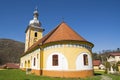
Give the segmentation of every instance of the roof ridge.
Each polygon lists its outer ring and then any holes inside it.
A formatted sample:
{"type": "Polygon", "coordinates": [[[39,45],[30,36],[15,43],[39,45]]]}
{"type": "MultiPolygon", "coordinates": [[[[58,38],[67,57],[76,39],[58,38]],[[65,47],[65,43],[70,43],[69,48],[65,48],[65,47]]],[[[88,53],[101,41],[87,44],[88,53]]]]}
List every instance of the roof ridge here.
{"type": "Polygon", "coordinates": [[[70,26],[65,23],[65,22],[62,22],[54,29],[50,33],[48,33],[48,35],[46,35],[46,38],[43,39],[43,45],[44,43],[48,43],[48,42],[61,41],[61,40],[70,40],[71,39],[71,40],[88,41],[82,37],[81,35],[78,34],[76,31],[73,30],[70,26]],[[63,28],[65,28],[64,30],[63,28]],[[61,31],[63,31],[63,33],[61,31]],[[69,33],[69,31],[71,32],[69,33]],[[58,30],[60,30],[58,31],[58,30]],[[64,33],[66,33],[64,34],[64,33]],[[62,35],[64,35],[62,36],[62,35]],[[65,36],[63,37],[63,36],[65,36]],[[57,31],[57,32],[56,32],[57,31]],[[55,34],[56,33],[56,34],[55,34]]]}
{"type": "Polygon", "coordinates": [[[51,31],[46,35],[43,37],[46,37],[45,40],[42,41],[43,44],[53,33],[54,33],[59,26],[59,25],[51,31]]]}
{"type": "Polygon", "coordinates": [[[87,41],[86,39],[85,39],[80,35],[78,33],[67,24],[64,22],[67,26],[68,25],[68,26],[73,32],[84,40],[87,41]]]}
{"type": "MultiPolygon", "coordinates": [[[[58,26],[54,28],[54,29],[44,36],[45,37],[47,37],[42,41],[42,45],[54,32],[55,32],[59,27],[62,23],[66,23],[63,21],[61,23],[57,25],[58,26]]],[[[41,39],[40,38],[40,40],[41,40],[41,39]]]]}

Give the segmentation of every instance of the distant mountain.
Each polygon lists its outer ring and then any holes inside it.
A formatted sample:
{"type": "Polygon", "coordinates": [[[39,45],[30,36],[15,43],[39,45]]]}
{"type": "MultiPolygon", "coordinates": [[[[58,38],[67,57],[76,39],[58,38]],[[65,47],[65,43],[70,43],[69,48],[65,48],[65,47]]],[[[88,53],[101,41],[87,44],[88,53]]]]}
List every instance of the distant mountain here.
{"type": "Polygon", "coordinates": [[[24,51],[24,43],[22,42],[17,41],[9,39],[0,39],[0,65],[10,62],[19,63],[20,61],[20,57],[21,55],[24,51]]]}

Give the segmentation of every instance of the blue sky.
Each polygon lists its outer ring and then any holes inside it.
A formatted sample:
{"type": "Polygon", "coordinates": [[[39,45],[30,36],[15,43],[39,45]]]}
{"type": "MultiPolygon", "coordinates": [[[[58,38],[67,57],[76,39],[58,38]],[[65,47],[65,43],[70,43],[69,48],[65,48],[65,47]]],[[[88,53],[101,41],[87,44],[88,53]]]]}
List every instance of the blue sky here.
{"type": "Polygon", "coordinates": [[[25,29],[26,29],[29,22],[33,17],[33,12],[36,6],[38,7],[39,13],[39,19],[42,24],[42,26],[45,30],[44,34],[48,33],[50,31],[63,21],[63,17],[64,19],[64,21],[73,29],[77,32],[83,37],[87,40],[91,42],[95,45],[93,49],[93,52],[98,52],[104,50],[111,49],[111,50],[115,49],[120,48],[120,4],[120,0],[0,0],[0,38],[7,38],[12,39],[23,42],[25,41],[25,29]]]}

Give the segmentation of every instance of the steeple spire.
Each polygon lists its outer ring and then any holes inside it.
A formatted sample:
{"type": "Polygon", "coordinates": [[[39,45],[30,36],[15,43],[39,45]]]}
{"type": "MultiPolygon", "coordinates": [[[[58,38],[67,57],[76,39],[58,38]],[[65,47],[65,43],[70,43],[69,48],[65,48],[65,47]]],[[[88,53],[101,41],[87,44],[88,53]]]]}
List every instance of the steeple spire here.
{"type": "Polygon", "coordinates": [[[34,19],[38,19],[39,13],[38,12],[38,8],[36,6],[34,13],[33,12],[34,16],[34,19]]]}
{"type": "Polygon", "coordinates": [[[38,19],[39,14],[38,11],[37,7],[36,7],[33,13],[33,18],[34,19],[30,20],[29,25],[32,25],[37,27],[41,27],[41,24],[38,19]]]}

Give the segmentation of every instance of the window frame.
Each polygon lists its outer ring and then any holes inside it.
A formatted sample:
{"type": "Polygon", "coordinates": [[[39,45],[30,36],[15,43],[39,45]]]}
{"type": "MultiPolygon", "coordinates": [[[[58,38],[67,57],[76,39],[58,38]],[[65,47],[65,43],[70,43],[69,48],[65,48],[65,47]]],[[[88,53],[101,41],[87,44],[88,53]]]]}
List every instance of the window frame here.
{"type": "Polygon", "coordinates": [[[83,62],[86,67],[88,64],[88,56],[89,55],[85,54],[83,56],[83,62]]]}
{"type": "Polygon", "coordinates": [[[24,66],[26,69],[27,65],[27,61],[25,61],[25,64],[24,66]]]}
{"type": "Polygon", "coordinates": [[[36,58],[34,56],[33,65],[34,67],[36,64],[36,58]]]}
{"type": "Polygon", "coordinates": [[[52,56],[52,66],[58,66],[59,65],[58,60],[58,55],[56,54],[52,56]]]}

